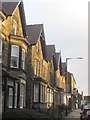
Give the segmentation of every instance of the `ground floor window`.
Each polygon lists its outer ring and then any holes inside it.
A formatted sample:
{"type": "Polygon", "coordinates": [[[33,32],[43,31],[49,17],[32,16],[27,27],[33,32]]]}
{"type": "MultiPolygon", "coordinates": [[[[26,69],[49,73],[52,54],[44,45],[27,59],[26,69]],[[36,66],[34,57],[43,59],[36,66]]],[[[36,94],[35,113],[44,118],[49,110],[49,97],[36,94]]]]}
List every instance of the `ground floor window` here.
{"type": "Polygon", "coordinates": [[[25,84],[20,84],[20,108],[24,108],[25,106],[25,101],[26,91],[25,87],[26,88],[25,84]]]}
{"type": "Polygon", "coordinates": [[[44,84],[38,83],[39,84],[34,84],[34,102],[38,102],[45,103],[47,102],[47,88],[44,84]]]}
{"type": "Polygon", "coordinates": [[[39,84],[35,84],[34,87],[34,102],[39,102],[39,84]]]}
{"type": "Polygon", "coordinates": [[[13,87],[9,87],[8,91],[9,89],[9,96],[8,103],[9,105],[8,106],[9,108],[13,108],[13,87]]]}
{"type": "Polygon", "coordinates": [[[46,87],[45,85],[41,84],[40,85],[40,102],[42,103],[46,103],[47,94],[46,87]]]}
{"type": "Polygon", "coordinates": [[[53,102],[53,90],[49,88],[47,88],[47,105],[48,109],[52,104],[53,102]]]}
{"type": "Polygon", "coordinates": [[[14,108],[17,108],[17,104],[18,92],[18,83],[15,83],[15,101],[14,108]]]}

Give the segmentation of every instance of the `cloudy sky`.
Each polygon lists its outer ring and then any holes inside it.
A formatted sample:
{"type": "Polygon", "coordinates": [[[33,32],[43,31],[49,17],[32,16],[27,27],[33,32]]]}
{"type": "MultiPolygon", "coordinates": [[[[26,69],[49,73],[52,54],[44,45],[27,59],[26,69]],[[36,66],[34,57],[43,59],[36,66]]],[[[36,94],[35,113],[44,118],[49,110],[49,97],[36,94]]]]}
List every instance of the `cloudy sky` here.
{"type": "Polygon", "coordinates": [[[44,29],[46,41],[47,44],[55,44],[57,53],[58,52],[61,51],[62,55],[62,59],[63,63],[65,61],[67,57],[74,58],[76,58],[76,59],[72,59],[68,61],[68,70],[72,73],[73,73],[76,80],[77,85],[76,86],[79,90],[79,92],[83,91],[85,96],[86,95],[88,94],[88,0],[22,0],[24,1],[26,18],[27,24],[39,24],[43,23],[44,25],[44,29]],[[81,60],[77,59],[77,58],[78,57],[83,57],[83,59],[81,60]]]}

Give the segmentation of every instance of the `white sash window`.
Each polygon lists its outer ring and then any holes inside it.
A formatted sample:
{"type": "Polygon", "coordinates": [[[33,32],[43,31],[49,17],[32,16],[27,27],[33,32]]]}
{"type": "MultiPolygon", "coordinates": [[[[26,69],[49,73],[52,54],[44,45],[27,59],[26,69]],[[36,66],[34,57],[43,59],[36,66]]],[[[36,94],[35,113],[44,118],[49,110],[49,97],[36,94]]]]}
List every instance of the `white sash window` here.
{"type": "Polygon", "coordinates": [[[15,20],[13,23],[13,32],[15,36],[17,33],[17,22],[15,20]]]}
{"type": "Polygon", "coordinates": [[[11,87],[9,87],[9,108],[13,108],[13,88],[11,87]]]}
{"type": "Polygon", "coordinates": [[[26,91],[25,93],[26,88],[24,84],[21,84],[20,87],[20,108],[24,108],[25,106],[25,101],[26,91]]]}
{"type": "Polygon", "coordinates": [[[19,46],[13,45],[12,44],[11,51],[11,67],[16,68],[18,68],[19,64],[19,46]]]}
{"type": "Polygon", "coordinates": [[[22,49],[22,69],[25,69],[25,51],[26,50],[22,49]]]}
{"type": "Polygon", "coordinates": [[[35,84],[34,87],[34,102],[39,102],[39,84],[35,84]]]}
{"type": "Polygon", "coordinates": [[[2,40],[0,38],[0,64],[2,60],[2,40]]]}

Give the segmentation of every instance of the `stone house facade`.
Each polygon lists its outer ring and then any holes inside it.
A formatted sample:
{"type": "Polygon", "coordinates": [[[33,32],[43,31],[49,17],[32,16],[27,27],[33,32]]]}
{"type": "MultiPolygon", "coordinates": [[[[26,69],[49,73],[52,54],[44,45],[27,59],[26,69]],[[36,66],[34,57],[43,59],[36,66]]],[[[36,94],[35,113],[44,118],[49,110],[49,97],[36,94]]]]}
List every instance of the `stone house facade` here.
{"type": "Polygon", "coordinates": [[[27,70],[28,68],[27,73],[27,107],[31,107],[29,106],[36,108],[46,108],[47,106],[47,88],[49,80],[49,63],[46,58],[46,46],[44,33],[44,29],[42,24],[37,24],[35,25],[28,25],[27,28],[28,42],[30,42],[30,45],[28,49],[28,65],[27,70]],[[31,70],[30,68],[31,66],[31,70]],[[30,102],[31,100],[31,104],[30,102]]]}
{"type": "MultiPolygon", "coordinates": [[[[18,0],[17,2],[3,2],[2,5],[2,9],[0,12],[0,28],[1,32],[0,37],[0,63],[2,66],[2,91],[3,111],[4,111],[9,108],[49,108],[53,106],[54,107],[61,104],[66,104],[65,98],[66,88],[66,78],[65,73],[66,75],[65,67],[63,71],[63,65],[67,65],[66,64],[62,64],[61,57],[61,53],[57,53],[55,49],[55,45],[46,45],[46,43],[43,24],[27,25],[26,24],[24,9],[23,2],[22,2],[18,0]]],[[[71,76],[69,83],[69,90],[72,91],[71,94],[73,94],[73,88],[74,90],[75,85],[75,81],[74,76],[71,76]]]]}
{"type": "Polygon", "coordinates": [[[21,2],[2,2],[2,11],[0,11],[0,24],[1,28],[0,43],[0,47],[2,54],[2,61],[1,59],[2,67],[2,91],[3,111],[4,111],[9,108],[22,108],[26,107],[26,62],[27,52],[27,48],[29,44],[27,40],[26,39],[25,23],[25,19],[23,3],[21,2]],[[1,47],[2,45],[2,49],[1,47]]]}

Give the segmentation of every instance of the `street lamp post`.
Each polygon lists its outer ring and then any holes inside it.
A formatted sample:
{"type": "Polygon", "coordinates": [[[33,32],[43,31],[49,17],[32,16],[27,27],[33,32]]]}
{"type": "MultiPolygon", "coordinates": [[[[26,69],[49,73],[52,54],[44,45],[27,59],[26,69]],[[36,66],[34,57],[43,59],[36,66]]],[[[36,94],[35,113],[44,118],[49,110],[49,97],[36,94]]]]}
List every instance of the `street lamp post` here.
{"type": "Polygon", "coordinates": [[[68,60],[73,59],[84,59],[82,57],[79,57],[75,58],[66,58],[66,103],[68,107],[68,96],[67,98],[68,94],[68,86],[69,88],[68,83],[68,72],[67,68],[68,60]]]}

